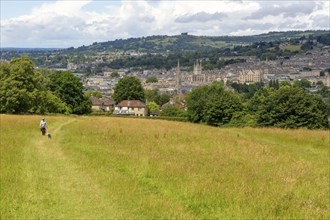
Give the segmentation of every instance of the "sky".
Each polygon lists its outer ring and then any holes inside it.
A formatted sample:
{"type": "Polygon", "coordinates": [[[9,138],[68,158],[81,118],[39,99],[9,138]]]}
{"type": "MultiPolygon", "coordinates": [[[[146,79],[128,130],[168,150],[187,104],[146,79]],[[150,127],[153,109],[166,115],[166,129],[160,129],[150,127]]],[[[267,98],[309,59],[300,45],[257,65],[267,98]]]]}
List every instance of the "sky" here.
{"type": "Polygon", "coordinates": [[[228,35],[232,36],[261,34],[271,31],[306,30],[330,30],[330,0],[298,0],[294,1],[280,0],[248,0],[217,0],[210,1],[204,0],[109,0],[50,0],[46,1],[40,0],[0,0],[1,16],[0,36],[1,42],[0,47],[49,48],[59,48],[78,47],[84,45],[89,45],[95,42],[103,42],[118,39],[156,35],[177,35],[187,31],[190,35],[207,36],[221,36],[228,35]]]}

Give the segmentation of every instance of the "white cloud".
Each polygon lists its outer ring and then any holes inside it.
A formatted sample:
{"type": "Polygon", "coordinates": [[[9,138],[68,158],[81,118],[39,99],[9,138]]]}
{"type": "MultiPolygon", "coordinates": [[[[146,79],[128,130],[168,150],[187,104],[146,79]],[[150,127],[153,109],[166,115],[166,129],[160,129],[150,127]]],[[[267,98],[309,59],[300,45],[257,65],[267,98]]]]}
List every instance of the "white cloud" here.
{"type": "Polygon", "coordinates": [[[163,1],[153,2],[142,0],[138,1],[104,2],[107,6],[101,12],[89,11],[87,7],[93,5],[94,1],[74,1],[66,0],[64,1],[48,2],[35,9],[29,14],[9,19],[1,20],[1,46],[30,47],[65,47],[86,45],[96,42],[112,40],[120,38],[137,37],[152,35],[173,35],[187,32],[197,35],[244,35],[264,33],[270,31],[316,29],[329,29],[329,1],[292,2],[280,1],[163,1]]]}

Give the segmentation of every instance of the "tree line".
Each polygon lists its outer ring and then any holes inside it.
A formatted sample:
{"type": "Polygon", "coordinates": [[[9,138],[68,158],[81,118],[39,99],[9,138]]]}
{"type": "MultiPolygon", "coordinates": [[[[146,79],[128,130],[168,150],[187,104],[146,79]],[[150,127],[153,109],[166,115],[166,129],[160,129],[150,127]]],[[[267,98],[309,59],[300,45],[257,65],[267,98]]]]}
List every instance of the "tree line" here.
{"type": "Polygon", "coordinates": [[[292,85],[287,82],[272,81],[269,87],[265,87],[262,83],[257,83],[248,85],[233,83],[231,85],[235,91],[226,90],[222,82],[214,82],[210,85],[199,86],[186,95],[186,111],[177,106],[179,100],[174,100],[172,104],[159,103],[160,97],[157,90],[149,90],[143,91],[140,80],[134,77],[125,77],[119,81],[114,90],[114,99],[118,102],[125,99],[137,99],[142,101],[149,100],[149,110],[154,111],[161,107],[160,116],[181,117],[185,117],[190,121],[196,123],[203,123],[214,126],[247,126],[258,127],[256,126],[269,127],[293,128],[306,127],[312,129],[329,127],[328,117],[329,101],[330,94],[329,89],[323,86],[318,95],[312,94],[306,89],[310,86],[304,82],[297,81],[292,85]],[[327,100],[328,106],[324,101],[323,99],[327,100]]]}
{"type": "MultiPolygon", "coordinates": [[[[184,117],[195,123],[203,123],[214,126],[253,126],[291,128],[305,127],[310,129],[329,128],[328,115],[330,96],[329,88],[324,87],[315,95],[307,91],[305,83],[293,83],[295,84],[272,82],[270,87],[265,87],[260,83],[248,85],[231,84],[235,91],[226,90],[223,84],[218,82],[198,87],[186,95],[186,109],[178,108],[175,103],[171,105],[164,105],[172,98],[167,94],[161,94],[156,90],[144,90],[140,80],[135,77],[125,77],[118,82],[115,87],[113,97],[117,103],[125,99],[147,101],[151,110],[159,110],[162,105],[167,107],[162,108],[161,115],[168,116],[184,117]]],[[[51,113],[74,114],[87,114],[91,112],[91,103],[87,95],[83,93],[83,86],[79,79],[69,71],[56,71],[35,69],[33,62],[27,57],[13,58],[10,63],[0,63],[0,112],[19,114],[23,113],[42,114],[51,113]]]]}
{"type": "Polygon", "coordinates": [[[15,58],[10,61],[10,63],[0,62],[0,113],[30,113],[43,114],[48,113],[79,114],[85,114],[91,112],[91,105],[90,101],[83,93],[83,86],[79,79],[73,75],[70,71],[56,71],[35,69],[33,62],[28,57],[24,56],[20,58],[15,58]]]}
{"type": "Polygon", "coordinates": [[[255,91],[251,98],[243,102],[241,97],[237,92],[225,90],[223,85],[218,82],[214,82],[213,84],[199,87],[193,90],[187,97],[187,108],[189,121],[199,123],[205,123],[209,125],[218,126],[228,125],[231,126],[253,126],[291,128],[307,127],[311,129],[322,128],[329,128],[328,116],[326,103],[322,99],[322,97],[310,93],[305,89],[284,84],[277,89],[273,87],[261,87],[255,91]]]}

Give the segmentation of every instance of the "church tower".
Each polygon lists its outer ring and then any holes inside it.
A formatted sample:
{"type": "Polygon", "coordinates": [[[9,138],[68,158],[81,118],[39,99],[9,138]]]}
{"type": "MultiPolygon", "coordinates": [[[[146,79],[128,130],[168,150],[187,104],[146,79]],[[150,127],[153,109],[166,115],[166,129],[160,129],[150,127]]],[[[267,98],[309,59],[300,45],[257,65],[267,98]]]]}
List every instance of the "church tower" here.
{"type": "Polygon", "coordinates": [[[202,68],[201,61],[197,60],[194,64],[194,75],[201,75],[202,73],[202,68]]]}
{"type": "Polygon", "coordinates": [[[178,62],[176,72],[176,89],[178,94],[181,93],[181,77],[180,64],[178,59],[178,62]]]}

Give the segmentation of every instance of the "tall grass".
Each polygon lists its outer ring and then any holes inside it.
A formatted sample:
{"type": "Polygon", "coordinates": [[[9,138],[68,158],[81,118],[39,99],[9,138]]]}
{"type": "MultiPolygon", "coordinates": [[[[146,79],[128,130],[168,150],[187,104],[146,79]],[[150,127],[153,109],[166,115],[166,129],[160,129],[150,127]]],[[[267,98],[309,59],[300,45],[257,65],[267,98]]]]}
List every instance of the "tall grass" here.
{"type": "Polygon", "coordinates": [[[235,128],[224,129],[186,123],[130,118],[84,117],[66,117],[54,116],[47,118],[53,138],[49,140],[41,135],[38,129],[40,116],[21,116],[1,115],[1,195],[1,219],[26,218],[48,218],[77,219],[84,218],[103,219],[167,219],[171,218],[186,219],[215,218],[258,219],[289,219],[330,219],[330,203],[329,194],[330,174],[329,131],[235,128]]]}

